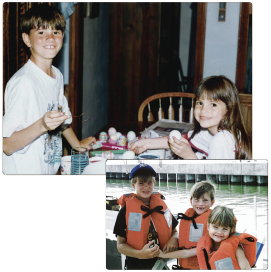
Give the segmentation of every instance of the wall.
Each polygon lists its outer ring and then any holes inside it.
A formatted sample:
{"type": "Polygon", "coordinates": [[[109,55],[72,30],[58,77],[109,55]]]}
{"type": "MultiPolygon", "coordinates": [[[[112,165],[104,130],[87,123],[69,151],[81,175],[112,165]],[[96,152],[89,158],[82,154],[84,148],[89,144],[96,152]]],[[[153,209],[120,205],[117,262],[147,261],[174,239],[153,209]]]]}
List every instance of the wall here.
{"type": "Polygon", "coordinates": [[[225,75],[235,83],[238,41],[239,20],[240,8],[240,3],[233,3],[227,2],[226,9],[226,22],[218,22],[218,13],[219,3],[217,2],[215,3],[207,3],[206,31],[204,61],[203,78],[213,75],[225,75]]]}
{"type": "Polygon", "coordinates": [[[108,75],[109,43],[109,13],[110,3],[100,3],[99,12],[99,17],[91,19],[87,17],[84,20],[84,37],[83,80],[83,112],[89,114],[90,118],[82,124],[82,139],[96,133],[104,126],[107,125],[108,91],[108,75]]]}
{"type": "Polygon", "coordinates": [[[196,15],[197,3],[187,2],[182,2],[180,6],[180,26],[179,49],[179,58],[180,58],[184,76],[189,76],[193,77],[194,73],[195,50],[195,42],[196,34],[195,36],[196,28],[196,15]]]}

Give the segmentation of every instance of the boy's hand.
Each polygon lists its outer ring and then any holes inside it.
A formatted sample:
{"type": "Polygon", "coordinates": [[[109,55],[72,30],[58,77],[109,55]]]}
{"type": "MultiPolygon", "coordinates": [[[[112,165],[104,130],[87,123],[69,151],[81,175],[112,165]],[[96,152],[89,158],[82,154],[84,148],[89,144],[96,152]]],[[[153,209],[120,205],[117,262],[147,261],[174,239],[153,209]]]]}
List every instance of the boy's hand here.
{"type": "Polygon", "coordinates": [[[155,241],[150,241],[152,242],[147,243],[140,252],[140,254],[139,258],[142,259],[148,259],[152,258],[160,256],[159,255],[159,246],[157,244],[150,248],[150,247],[154,242],[155,241]]]}
{"type": "Polygon", "coordinates": [[[165,253],[161,250],[159,248],[159,256],[157,257],[164,258],[165,253]]]}
{"type": "Polygon", "coordinates": [[[178,248],[178,239],[174,237],[171,237],[170,239],[164,247],[163,250],[164,252],[166,249],[166,253],[176,251],[178,248]]]}
{"type": "Polygon", "coordinates": [[[175,138],[177,137],[173,137],[174,140],[169,139],[168,141],[170,149],[177,155],[182,158],[185,159],[197,159],[197,158],[191,147],[186,139],[182,138],[179,140],[175,138]]]}
{"type": "Polygon", "coordinates": [[[141,140],[134,142],[129,145],[128,149],[132,150],[135,154],[139,154],[142,153],[148,149],[148,139],[144,139],[142,140],[141,140]]]}
{"type": "Polygon", "coordinates": [[[44,129],[47,131],[53,130],[60,126],[63,122],[72,117],[69,115],[64,115],[64,113],[53,110],[53,111],[46,112],[42,118],[42,121],[44,129]]]}
{"type": "Polygon", "coordinates": [[[92,149],[92,148],[91,144],[94,143],[96,143],[96,141],[95,137],[90,136],[90,137],[84,139],[80,141],[80,147],[83,147],[88,149],[88,150],[92,149]]]}

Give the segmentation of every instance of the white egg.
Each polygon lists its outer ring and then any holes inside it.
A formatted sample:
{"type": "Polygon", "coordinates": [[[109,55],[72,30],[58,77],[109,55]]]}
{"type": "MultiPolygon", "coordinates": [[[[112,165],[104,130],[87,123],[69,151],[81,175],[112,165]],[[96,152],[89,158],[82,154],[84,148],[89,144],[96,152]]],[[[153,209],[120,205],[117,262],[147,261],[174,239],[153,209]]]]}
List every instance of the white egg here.
{"type": "Polygon", "coordinates": [[[135,153],[132,151],[127,151],[123,153],[122,158],[123,159],[134,159],[135,157],[135,153]]]}
{"type": "Polygon", "coordinates": [[[119,132],[118,131],[115,135],[117,136],[118,139],[122,134],[119,132]]]}
{"type": "Polygon", "coordinates": [[[108,131],[108,135],[110,136],[116,134],[117,131],[116,130],[114,127],[110,127],[108,131]]]}
{"type": "Polygon", "coordinates": [[[173,140],[173,136],[177,137],[175,138],[179,140],[180,140],[182,136],[181,137],[181,133],[177,130],[174,130],[170,132],[169,136],[171,140],[173,140]]]}
{"type": "Polygon", "coordinates": [[[129,142],[133,141],[136,137],[136,135],[134,131],[129,131],[127,134],[127,138],[129,142]]]}

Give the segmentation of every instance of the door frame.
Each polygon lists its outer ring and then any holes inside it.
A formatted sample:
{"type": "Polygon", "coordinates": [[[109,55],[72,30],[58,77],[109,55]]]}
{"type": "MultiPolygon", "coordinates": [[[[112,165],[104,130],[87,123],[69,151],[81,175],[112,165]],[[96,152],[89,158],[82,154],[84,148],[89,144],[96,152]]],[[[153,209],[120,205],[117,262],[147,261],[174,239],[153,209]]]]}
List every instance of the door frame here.
{"type": "Polygon", "coordinates": [[[247,49],[248,43],[249,21],[249,15],[252,14],[252,4],[250,3],[241,3],[240,12],[239,30],[238,39],[238,49],[237,56],[236,73],[236,77],[235,84],[239,92],[240,93],[244,93],[245,81],[246,71],[246,67],[247,49]]]}
{"type": "Polygon", "coordinates": [[[205,42],[206,24],[207,3],[197,3],[197,20],[196,39],[195,60],[194,76],[193,89],[194,90],[195,90],[200,81],[203,79],[203,75],[204,57],[205,42]]]}

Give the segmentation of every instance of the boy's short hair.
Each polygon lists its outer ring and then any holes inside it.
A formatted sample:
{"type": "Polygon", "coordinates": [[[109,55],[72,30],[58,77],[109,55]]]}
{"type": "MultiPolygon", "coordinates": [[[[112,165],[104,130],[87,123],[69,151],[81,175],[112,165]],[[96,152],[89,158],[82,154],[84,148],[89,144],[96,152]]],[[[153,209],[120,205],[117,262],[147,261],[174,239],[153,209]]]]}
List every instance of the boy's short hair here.
{"type": "Polygon", "coordinates": [[[193,185],[190,191],[190,195],[191,199],[194,198],[199,198],[202,196],[206,193],[208,193],[210,197],[211,201],[214,200],[215,192],[215,185],[210,181],[200,181],[202,182],[198,182],[193,185]]]}
{"type": "Polygon", "coordinates": [[[66,23],[65,19],[63,15],[57,8],[53,6],[49,6],[48,4],[41,4],[35,6],[31,8],[27,11],[24,14],[21,19],[21,23],[20,25],[22,33],[25,33],[29,35],[31,30],[34,29],[38,29],[41,27],[42,29],[46,29],[50,27],[53,29],[60,30],[64,33],[64,31],[66,27],[66,23]]]}
{"type": "Polygon", "coordinates": [[[134,184],[138,181],[138,177],[139,178],[145,182],[150,178],[151,178],[153,182],[156,182],[154,174],[151,170],[147,169],[139,169],[141,170],[136,172],[136,173],[131,180],[131,183],[134,184]]]}
{"type": "Polygon", "coordinates": [[[236,219],[234,215],[233,210],[223,206],[216,206],[211,212],[207,220],[208,223],[211,224],[217,225],[222,227],[226,227],[231,229],[231,234],[232,232],[232,228],[235,232],[236,226],[236,219]]]}

